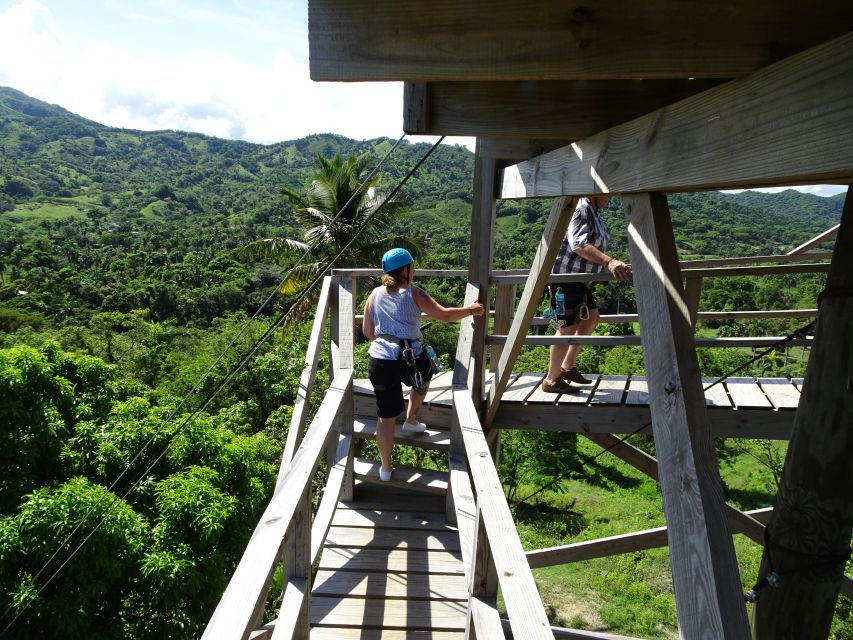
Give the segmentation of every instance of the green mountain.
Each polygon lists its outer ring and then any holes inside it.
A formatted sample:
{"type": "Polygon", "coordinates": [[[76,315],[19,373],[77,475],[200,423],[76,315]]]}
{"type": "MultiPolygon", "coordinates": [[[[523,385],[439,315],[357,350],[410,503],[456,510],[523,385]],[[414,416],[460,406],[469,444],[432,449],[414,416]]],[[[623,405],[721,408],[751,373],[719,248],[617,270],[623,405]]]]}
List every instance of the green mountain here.
{"type": "MultiPolygon", "coordinates": [[[[0,88],[0,304],[62,325],[84,322],[95,312],[146,309],[151,319],[206,323],[228,311],[253,309],[279,279],[277,265],[249,265],[237,258],[234,249],[258,238],[296,235],[289,207],[279,192],[281,185],[303,190],[317,154],[368,154],[378,161],[394,144],[389,138],[359,141],[328,133],[266,146],[177,131],[138,131],[107,127],[9,88],[0,88]]],[[[765,254],[786,251],[838,222],[844,196],[829,199],[787,190],[780,194],[714,192],[670,195],[669,199],[677,242],[683,257],[765,254]]],[[[441,145],[400,193],[410,204],[414,215],[400,222],[400,230],[428,237],[429,252],[421,265],[453,268],[467,264],[473,156],[465,147],[441,145]]],[[[499,202],[494,264],[499,268],[528,266],[550,206],[549,200],[499,202]]],[[[403,142],[382,169],[382,188],[389,192],[430,146],[403,142]]],[[[627,256],[626,229],[617,197],[605,211],[613,234],[613,252],[627,256]]]]}

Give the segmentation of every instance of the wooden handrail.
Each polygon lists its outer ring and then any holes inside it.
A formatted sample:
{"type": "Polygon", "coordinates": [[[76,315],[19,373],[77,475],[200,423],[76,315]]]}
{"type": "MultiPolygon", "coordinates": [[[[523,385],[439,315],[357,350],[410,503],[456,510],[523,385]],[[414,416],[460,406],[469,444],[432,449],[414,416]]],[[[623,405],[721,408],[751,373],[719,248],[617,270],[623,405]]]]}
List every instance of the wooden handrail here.
{"type": "Polygon", "coordinates": [[[280,468],[278,482],[280,483],[301,440],[306,418],[306,412],[314,384],[325,322],[329,305],[331,280],[328,276],[323,279],[305,359],[287,437],[280,468]]]}
{"type": "Polygon", "coordinates": [[[262,516],[224,593],[202,636],[204,640],[231,640],[245,637],[263,610],[270,582],[284,547],[286,531],[315,472],[327,438],[348,393],[352,391],[353,369],[342,369],[328,390],[300,446],[294,455],[291,466],[282,479],[262,516]]]}
{"type": "MultiPolygon", "coordinates": [[[[731,276],[760,276],[780,274],[803,273],[820,273],[829,271],[829,262],[812,263],[803,263],[763,265],[746,266],[738,265],[729,266],[697,267],[685,262],[680,274],[685,278],[705,278],[731,276]]],[[[591,282],[599,282],[615,280],[611,273],[596,273],[550,274],[548,278],[548,283],[591,282]]],[[[526,282],[528,277],[528,272],[522,270],[521,273],[513,273],[495,271],[490,279],[492,284],[522,284],[526,282]]]]}
{"type": "MultiPolygon", "coordinates": [[[[641,346],[641,336],[600,336],[596,335],[586,336],[553,335],[543,336],[528,335],[523,338],[524,345],[531,345],[576,344],[586,346],[641,346]]],[[[773,346],[785,338],[777,337],[731,337],[709,338],[694,338],[696,348],[725,348],[766,347],[773,346]]],[[[813,342],[813,337],[808,337],[789,340],[786,346],[811,346],[813,342]]],[[[507,335],[491,335],[486,338],[487,344],[504,344],[507,340],[507,335]]]]}
{"type": "Polygon", "coordinates": [[[486,440],[474,402],[467,387],[461,385],[454,387],[453,394],[454,409],[459,423],[478,508],[486,533],[514,636],[518,638],[553,640],[553,635],[511,513],[486,440]]]}
{"type": "MultiPolygon", "coordinates": [[[[681,269],[691,269],[708,267],[713,268],[762,263],[767,264],[775,264],[791,262],[816,261],[820,260],[829,261],[831,257],[831,252],[821,251],[822,252],[752,256],[742,256],[726,258],[715,258],[679,261],[681,269]]],[[[525,269],[508,269],[504,270],[493,270],[490,283],[524,283],[529,272],[525,269]],[[507,282],[506,278],[512,279],[507,282]]],[[[467,269],[415,269],[415,277],[467,278],[468,273],[467,269]]],[[[382,273],[381,269],[375,268],[342,268],[333,270],[331,274],[352,277],[379,277],[382,273]]],[[[600,280],[600,277],[592,279],[600,280]]]]}

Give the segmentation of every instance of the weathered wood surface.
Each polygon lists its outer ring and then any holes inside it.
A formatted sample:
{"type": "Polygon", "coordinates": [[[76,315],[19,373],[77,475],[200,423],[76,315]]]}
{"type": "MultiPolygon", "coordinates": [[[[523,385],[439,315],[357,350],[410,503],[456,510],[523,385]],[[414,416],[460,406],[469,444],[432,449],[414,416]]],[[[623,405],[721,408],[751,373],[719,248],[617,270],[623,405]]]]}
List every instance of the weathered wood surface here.
{"type": "Polygon", "coordinates": [[[308,346],[295,401],[278,477],[279,484],[289,466],[295,452],[301,441],[307,414],[308,403],[310,399],[316,374],[323,334],[330,301],[331,278],[326,276],[323,280],[318,300],[308,346]]]}
{"type": "Polygon", "coordinates": [[[355,458],[353,465],[355,476],[363,482],[381,483],[400,488],[407,488],[415,491],[437,495],[444,495],[448,486],[448,472],[418,468],[399,464],[395,465],[391,480],[383,482],[379,477],[379,471],[381,465],[380,461],[355,458]]]}
{"type": "Polygon", "coordinates": [[[618,124],[623,123],[720,84],[721,80],[634,80],[563,81],[406,83],[404,91],[404,112],[408,113],[424,102],[423,92],[413,91],[410,99],[408,86],[425,87],[426,117],[409,127],[404,121],[404,131],[409,134],[430,135],[458,135],[499,138],[536,138],[570,140],[582,139],[618,124]]]}
{"type": "Polygon", "coordinates": [[[848,91],[853,72],[853,34],[848,34],[731,82],[563,148],[504,170],[501,198],[534,198],[603,193],[678,192],[711,189],[853,181],[853,156],[848,152],[853,144],[853,92],[848,91]]]}
{"type": "Polygon", "coordinates": [[[461,551],[459,536],[457,532],[451,529],[418,531],[409,529],[403,531],[396,529],[357,527],[347,527],[335,525],[330,528],[324,543],[325,547],[336,547],[369,546],[379,549],[408,549],[461,551]]]}
{"type": "MultiPolygon", "coordinates": [[[[600,433],[628,433],[650,421],[649,405],[630,405],[626,403],[630,381],[627,376],[601,376],[586,374],[598,383],[588,387],[578,387],[576,392],[571,394],[533,394],[544,374],[513,374],[517,378],[509,386],[493,423],[493,427],[600,433]]],[[[784,440],[789,438],[794,417],[790,409],[776,411],[769,401],[762,402],[760,408],[741,407],[734,411],[724,382],[703,390],[712,436],[784,440]]],[[[450,425],[451,413],[450,398],[441,397],[430,409],[431,429],[440,430],[450,425]]],[[[782,377],[772,384],[798,392],[803,379],[788,380],[782,377]]],[[[373,408],[373,397],[356,395],[356,406],[373,408]]],[[[703,389],[716,382],[717,378],[702,378],[703,389]]],[[[754,390],[759,387],[755,379],[747,378],[750,382],[748,386],[754,390]]],[[[357,381],[362,394],[369,390],[357,381]]],[[[637,392],[634,402],[639,401],[641,396],[637,392]]],[[[434,436],[440,442],[440,436],[434,436]]]]}
{"type": "Polygon", "coordinates": [[[397,630],[387,629],[354,629],[338,627],[313,627],[311,634],[311,640],[464,640],[464,631],[444,631],[440,632],[434,631],[397,630]]]}
{"type": "Polygon", "coordinates": [[[342,491],[347,472],[352,444],[352,436],[348,434],[338,435],[338,445],[332,466],[328,473],[322,498],[315,514],[311,532],[311,565],[315,562],[319,556],[323,541],[326,537],[335,511],[335,506],[341,498],[342,491]]]}
{"type": "MultiPolygon", "coordinates": [[[[402,431],[402,423],[395,423],[395,443],[399,445],[408,445],[417,446],[424,449],[442,450],[447,451],[450,445],[449,432],[444,429],[429,428],[423,432],[414,434],[402,431]]],[[[377,417],[361,416],[356,416],[353,435],[357,438],[366,439],[376,439],[377,417]]]]}
{"type": "Polygon", "coordinates": [[[457,573],[447,574],[388,573],[380,570],[360,572],[350,571],[337,571],[322,569],[317,572],[314,584],[313,596],[346,596],[392,598],[432,599],[466,601],[468,596],[467,586],[464,576],[457,573]]]}
{"type": "Polygon", "coordinates": [[[349,508],[351,509],[338,509],[333,520],[333,526],[357,526],[371,528],[376,527],[400,529],[433,530],[445,530],[447,526],[443,511],[439,512],[406,511],[391,509],[349,508]]]}
{"type": "MultiPolygon", "coordinates": [[[[568,345],[575,344],[583,346],[641,346],[642,336],[562,335],[525,335],[520,338],[521,344],[540,346],[556,344],[568,345]]],[[[776,345],[783,340],[783,336],[763,337],[736,337],[696,338],[692,341],[696,348],[725,348],[770,347],[776,345]]],[[[810,336],[788,340],[787,346],[811,346],[814,342],[810,336]]],[[[509,341],[510,336],[499,335],[493,334],[487,338],[487,344],[501,344],[509,341]]]]}
{"type": "Polygon", "coordinates": [[[316,596],[313,601],[311,622],[315,626],[324,626],[347,627],[353,625],[353,621],[357,621],[360,626],[371,628],[430,631],[448,631],[464,629],[467,603],[443,600],[403,600],[376,598],[336,597],[316,596]]]}
{"type": "Polygon", "coordinates": [[[318,567],[312,595],[312,637],[346,638],[349,628],[364,632],[356,637],[398,637],[389,633],[393,629],[415,638],[453,631],[461,640],[467,609],[468,591],[461,558],[460,543],[457,531],[446,524],[443,511],[443,499],[418,495],[385,483],[375,486],[355,485],[356,502],[339,502],[318,567]]]}
{"type": "Polygon", "coordinates": [[[815,343],[807,365],[807,381],[795,416],[793,432],[768,531],[770,544],[765,550],[759,576],[772,570],[786,574],[779,588],[763,590],[754,611],[755,637],[761,640],[772,638],[828,637],[853,532],[853,392],[853,224],[853,187],[847,193],[830,272],[820,306],[815,343]]]}
{"type": "Polygon", "coordinates": [[[503,0],[490,3],[486,12],[479,0],[434,1],[426,12],[420,2],[384,0],[367,4],[353,0],[310,0],[309,5],[309,40],[311,79],[323,81],[435,81],[591,79],[608,78],[724,78],[740,76],[846,32],[853,21],[853,12],[846,3],[835,0],[817,5],[800,0],[786,1],[784,12],[772,1],[740,2],[723,10],[715,4],[617,1],[590,0],[580,7],[555,0],[538,1],[535,6],[503,0]]]}
{"type": "Polygon", "coordinates": [[[758,382],[766,395],[774,407],[778,409],[796,409],[800,399],[800,393],[790,381],[782,379],[768,378],[758,378],[758,382]]]}
{"type": "Polygon", "coordinates": [[[454,389],[454,406],[464,441],[479,512],[482,518],[504,599],[515,636],[533,640],[539,638],[553,638],[547,618],[515,527],[514,521],[510,511],[475,407],[467,389],[454,389]]]}
{"type": "Polygon", "coordinates": [[[758,385],[755,379],[746,377],[729,377],[724,383],[735,406],[740,409],[760,408],[760,409],[773,407],[771,403],[758,385]]]}
{"type": "Polygon", "coordinates": [[[748,622],[740,590],[740,580],[731,534],[726,524],[723,491],[713,451],[689,313],[685,301],[670,215],[665,196],[651,193],[623,198],[628,226],[629,245],[638,310],[643,323],[642,339],[654,438],[659,459],[663,461],[658,470],[668,531],[674,591],[681,633],[688,638],[711,637],[746,640],[749,636],[748,622]]]}
{"type": "Polygon", "coordinates": [[[269,504],[260,519],[239,563],[204,632],[202,638],[230,640],[248,633],[264,606],[269,583],[281,554],[288,525],[299,505],[305,489],[309,487],[331,427],[341,407],[347,390],[352,385],[352,370],[343,370],[340,376],[335,378],[292,461],[290,468],[278,486],[269,504]]]}

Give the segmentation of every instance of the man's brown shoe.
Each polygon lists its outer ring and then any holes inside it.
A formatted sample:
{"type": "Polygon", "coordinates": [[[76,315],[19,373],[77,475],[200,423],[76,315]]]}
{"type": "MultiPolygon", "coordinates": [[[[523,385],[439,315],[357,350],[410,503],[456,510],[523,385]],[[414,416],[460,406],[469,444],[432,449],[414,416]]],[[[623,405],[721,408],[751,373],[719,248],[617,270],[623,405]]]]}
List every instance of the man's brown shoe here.
{"type": "Polygon", "coordinates": [[[550,383],[545,380],[542,383],[542,390],[547,393],[575,393],[579,390],[572,386],[562,378],[557,378],[554,383],[550,383]]]}
{"type": "Polygon", "coordinates": [[[589,385],[593,383],[593,381],[586,378],[574,367],[568,370],[563,369],[561,373],[561,379],[569,383],[573,383],[581,385],[589,385]]]}

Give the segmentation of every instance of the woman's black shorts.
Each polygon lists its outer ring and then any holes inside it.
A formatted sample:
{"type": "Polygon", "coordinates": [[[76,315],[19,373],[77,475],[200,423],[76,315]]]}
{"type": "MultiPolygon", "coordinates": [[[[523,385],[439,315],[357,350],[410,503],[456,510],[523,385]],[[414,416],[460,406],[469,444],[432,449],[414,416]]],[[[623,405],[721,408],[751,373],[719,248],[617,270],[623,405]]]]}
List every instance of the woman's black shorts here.
{"type": "MultiPolygon", "coordinates": [[[[404,383],[411,386],[404,378],[404,371],[403,366],[399,360],[390,360],[378,359],[370,356],[368,366],[368,377],[373,387],[377,405],[379,418],[389,418],[396,417],[405,410],[402,387],[404,383]]],[[[425,384],[432,378],[432,363],[423,350],[415,362],[425,384]]]]}
{"type": "Polygon", "coordinates": [[[578,323],[581,319],[581,309],[584,303],[589,311],[597,308],[597,304],[592,292],[592,287],[588,286],[585,283],[574,282],[570,283],[554,284],[548,284],[548,293],[550,300],[550,307],[556,311],[555,295],[558,288],[562,288],[565,298],[564,304],[565,310],[565,314],[556,316],[556,321],[562,321],[562,326],[570,326],[578,323]]]}

